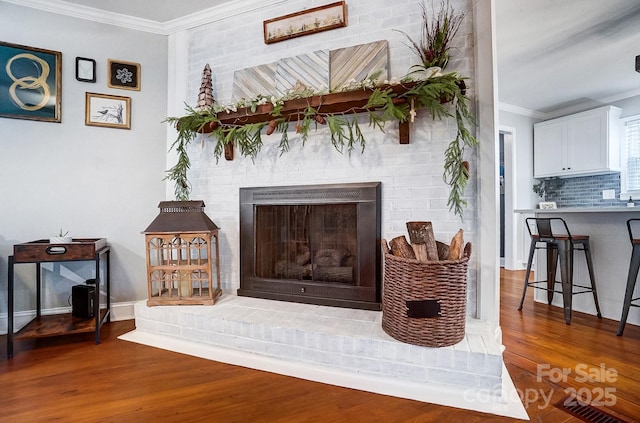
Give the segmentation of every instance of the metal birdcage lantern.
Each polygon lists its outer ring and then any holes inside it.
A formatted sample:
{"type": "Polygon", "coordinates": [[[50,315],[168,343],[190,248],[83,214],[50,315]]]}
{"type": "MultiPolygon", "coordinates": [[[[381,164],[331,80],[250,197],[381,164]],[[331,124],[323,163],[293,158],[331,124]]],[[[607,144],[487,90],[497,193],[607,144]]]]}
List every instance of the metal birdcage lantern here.
{"type": "Polygon", "coordinates": [[[213,305],[222,292],[220,286],[219,249],[218,228],[203,210],[205,206],[203,201],[165,201],[159,203],[160,213],[143,233],[145,234],[148,290],[147,306],[166,305],[213,305]]]}

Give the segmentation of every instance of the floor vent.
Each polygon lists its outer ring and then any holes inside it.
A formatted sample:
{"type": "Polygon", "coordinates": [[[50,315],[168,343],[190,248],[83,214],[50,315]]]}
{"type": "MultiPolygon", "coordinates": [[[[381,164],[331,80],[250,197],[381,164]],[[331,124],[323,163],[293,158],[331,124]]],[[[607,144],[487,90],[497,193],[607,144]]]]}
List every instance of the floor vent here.
{"type": "Polygon", "coordinates": [[[587,423],[629,423],[624,420],[622,420],[587,403],[582,402],[578,400],[573,396],[569,396],[556,403],[554,406],[587,423]]]}

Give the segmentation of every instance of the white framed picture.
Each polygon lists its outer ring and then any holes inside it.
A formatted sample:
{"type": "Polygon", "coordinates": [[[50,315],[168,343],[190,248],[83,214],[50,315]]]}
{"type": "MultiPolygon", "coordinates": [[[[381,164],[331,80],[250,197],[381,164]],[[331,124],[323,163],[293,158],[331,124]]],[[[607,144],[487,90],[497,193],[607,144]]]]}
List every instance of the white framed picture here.
{"type": "Polygon", "coordinates": [[[557,209],[557,205],[556,202],[551,201],[549,202],[539,202],[539,209],[557,209]]]}

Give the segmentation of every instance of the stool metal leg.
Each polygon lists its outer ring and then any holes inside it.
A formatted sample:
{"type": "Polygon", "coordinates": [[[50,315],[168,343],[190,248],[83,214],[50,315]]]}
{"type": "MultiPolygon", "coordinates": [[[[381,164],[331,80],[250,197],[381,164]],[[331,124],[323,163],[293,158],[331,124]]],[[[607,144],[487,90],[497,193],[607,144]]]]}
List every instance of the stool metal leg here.
{"type": "Polygon", "coordinates": [[[617,336],[621,336],[623,333],[631,303],[638,273],[640,266],[640,244],[633,244],[632,254],[630,264],[623,306],[622,314],[617,332],[617,336]]]}
{"type": "Polygon", "coordinates": [[[556,271],[558,259],[558,251],[557,246],[553,243],[546,242],[547,250],[547,295],[548,305],[551,305],[554,297],[555,291],[556,275],[556,271]]]}
{"type": "Polygon", "coordinates": [[[528,260],[527,265],[524,282],[522,297],[519,305],[518,310],[522,310],[523,305],[525,298],[526,293],[529,282],[530,274],[532,263],[536,248],[536,240],[532,238],[530,245],[529,257],[528,260]]]}
{"type": "Polygon", "coordinates": [[[590,251],[590,244],[588,240],[582,244],[583,246],[587,263],[590,280],[592,291],[593,296],[598,318],[602,318],[601,312],[598,301],[597,294],[595,279],[594,275],[593,264],[590,251]]]}
{"type": "Polygon", "coordinates": [[[561,272],[561,280],[563,300],[564,315],[566,323],[569,325],[571,321],[572,299],[573,263],[573,250],[572,241],[562,241],[558,242],[558,246],[561,272]]]}

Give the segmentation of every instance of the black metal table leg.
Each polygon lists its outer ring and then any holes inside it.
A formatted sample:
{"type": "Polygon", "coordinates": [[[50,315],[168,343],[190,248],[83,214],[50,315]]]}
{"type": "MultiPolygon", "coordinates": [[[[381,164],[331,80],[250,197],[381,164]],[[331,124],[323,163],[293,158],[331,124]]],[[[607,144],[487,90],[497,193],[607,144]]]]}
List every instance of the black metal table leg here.
{"type": "Polygon", "coordinates": [[[7,340],[7,357],[9,358],[13,357],[13,349],[14,327],[14,259],[13,255],[8,257],[8,317],[7,340]]]}
{"type": "Polygon", "coordinates": [[[42,278],[41,280],[42,274],[41,263],[37,262],[36,263],[36,317],[39,318],[41,317],[42,303],[41,296],[42,298],[42,278]]]}
{"type": "Polygon", "coordinates": [[[100,287],[101,283],[100,272],[100,259],[101,253],[97,252],[95,256],[95,286],[94,295],[93,308],[95,323],[95,345],[100,344],[100,326],[101,322],[100,309],[100,287]]]}
{"type": "Polygon", "coordinates": [[[106,321],[108,324],[111,320],[111,315],[110,310],[111,312],[110,301],[110,250],[105,252],[106,260],[105,274],[106,288],[106,294],[107,312],[106,321]]]}

